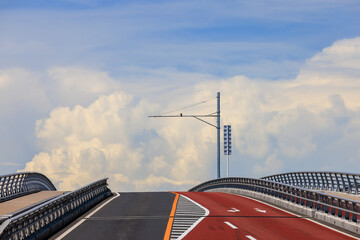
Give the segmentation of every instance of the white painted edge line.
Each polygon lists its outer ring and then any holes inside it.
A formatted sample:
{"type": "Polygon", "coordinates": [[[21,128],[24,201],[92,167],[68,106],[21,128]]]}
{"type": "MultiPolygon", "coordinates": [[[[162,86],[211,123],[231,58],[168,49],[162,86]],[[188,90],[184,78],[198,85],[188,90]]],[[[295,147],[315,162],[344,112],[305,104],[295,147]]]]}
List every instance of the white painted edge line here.
{"type": "Polygon", "coordinates": [[[187,199],[195,204],[204,210],[205,212],[204,216],[199,218],[195,223],[182,234],[177,238],[177,240],[181,240],[182,239],[191,231],[207,216],[208,216],[210,212],[209,211],[208,209],[191,199],[181,194],[179,195],[187,199]]]}
{"type": "Polygon", "coordinates": [[[234,229],[238,229],[236,226],[231,223],[227,221],[225,221],[223,222],[229,226],[234,229]]]}
{"type": "Polygon", "coordinates": [[[80,225],[85,221],[86,221],[86,219],[90,217],[102,208],[107,204],[116,198],[120,196],[120,194],[118,193],[114,193],[117,195],[109,199],[101,205],[86,216],[85,219],[83,219],[78,222],[62,234],[54,240],[61,240],[63,238],[72,231],[80,225]]]}
{"type": "Polygon", "coordinates": [[[288,211],[280,208],[276,206],[270,204],[254,198],[242,195],[232,194],[234,193],[227,193],[230,194],[235,195],[250,199],[264,204],[269,206],[287,213],[291,215],[297,216],[298,217],[312,222],[327,228],[334,231],[342,234],[352,238],[357,239],[359,240],[360,238],[358,238],[356,237],[341,231],[331,227],[323,224],[321,223],[308,218],[303,218],[303,217],[299,215],[288,211]]]}
{"type": "Polygon", "coordinates": [[[250,235],[246,235],[247,238],[251,240],[258,240],[250,235]]]}

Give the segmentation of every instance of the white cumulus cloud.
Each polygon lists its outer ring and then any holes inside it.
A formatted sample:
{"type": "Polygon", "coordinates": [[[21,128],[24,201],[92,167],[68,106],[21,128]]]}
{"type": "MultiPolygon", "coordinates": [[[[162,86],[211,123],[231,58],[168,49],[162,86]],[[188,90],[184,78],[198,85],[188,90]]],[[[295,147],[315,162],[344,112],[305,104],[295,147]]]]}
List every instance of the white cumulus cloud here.
{"type": "MultiPolygon", "coordinates": [[[[166,96],[160,101],[161,95],[156,96],[156,102],[132,93],[125,93],[107,74],[94,72],[95,79],[89,79],[90,86],[84,88],[94,100],[74,105],[54,108],[47,118],[38,120],[36,126],[36,135],[42,150],[26,166],[24,170],[42,172],[54,180],[61,189],[71,189],[88,183],[102,177],[109,177],[110,186],[115,190],[185,190],[199,183],[215,176],[216,132],[214,128],[193,119],[177,118],[148,119],[149,115],[215,97],[216,92],[221,91],[221,104],[222,124],[232,124],[234,150],[231,159],[230,175],[259,177],[269,174],[285,171],[310,170],[360,171],[358,162],[360,134],[360,79],[359,74],[360,38],[340,40],[308,60],[295,79],[272,81],[250,79],[245,76],[237,76],[226,79],[204,81],[187,87],[188,91],[182,90],[179,96],[166,96]],[[111,86],[117,89],[112,93],[111,86]]],[[[83,70],[73,70],[69,72],[61,70],[52,70],[51,76],[70,94],[81,92],[87,82],[83,77],[83,70]]],[[[207,103],[188,110],[183,110],[173,113],[212,113],[216,111],[215,98],[207,103]]]]}

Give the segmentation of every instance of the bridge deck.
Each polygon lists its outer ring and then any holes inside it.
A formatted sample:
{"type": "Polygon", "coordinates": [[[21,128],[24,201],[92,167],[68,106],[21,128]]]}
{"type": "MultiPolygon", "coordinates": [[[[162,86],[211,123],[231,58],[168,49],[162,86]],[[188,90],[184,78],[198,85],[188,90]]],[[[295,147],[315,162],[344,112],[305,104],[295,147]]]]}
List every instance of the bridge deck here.
{"type": "Polygon", "coordinates": [[[336,230],[316,223],[303,216],[298,216],[252,199],[235,195],[223,193],[182,192],[178,193],[163,193],[121,193],[107,200],[79,218],[70,225],[50,238],[50,240],[84,239],[88,240],[111,239],[135,240],[140,239],[161,239],[168,240],[181,239],[185,240],[200,239],[258,239],[276,240],[283,239],[355,239],[350,235],[344,234],[336,230]]]}
{"type": "Polygon", "coordinates": [[[167,192],[146,192],[144,193],[121,193],[116,196],[105,201],[104,205],[100,204],[90,213],[86,213],[71,225],[49,239],[51,240],[84,239],[90,240],[105,239],[113,239],[134,240],[141,239],[154,240],[163,239],[165,231],[173,204],[175,194],[167,192]]]}
{"type": "Polygon", "coordinates": [[[28,195],[14,199],[4,202],[0,203],[0,218],[5,215],[8,215],[15,212],[27,207],[43,201],[54,197],[60,195],[64,193],[63,191],[42,191],[40,192],[28,195]]]}

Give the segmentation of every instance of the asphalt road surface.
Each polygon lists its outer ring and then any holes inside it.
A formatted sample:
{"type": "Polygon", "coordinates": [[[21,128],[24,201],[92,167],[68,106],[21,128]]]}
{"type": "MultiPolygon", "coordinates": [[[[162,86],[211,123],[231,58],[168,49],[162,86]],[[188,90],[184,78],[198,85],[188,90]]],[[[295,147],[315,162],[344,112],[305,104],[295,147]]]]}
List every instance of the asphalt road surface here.
{"type": "Polygon", "coordinates": [[[308,219],[289,213],[252,199],[231,194],[210,192],[206,193],[183,192],[182,194],[190,198],[203,206],[209,210],[209,215],[205,218],[191,231],[185,236],[184,240],[195,239],[219,240],[222,239],[236,239],[257,240],[264,239],[268,240],[295,239],[332,239],[336,240],[349,239],[356,239],[308,220],[308,219]]]}
{"type": "Polygon", "coordinates": [[[51,238],[52,239],[62,239],[66,240],[75,239],[96,239],[100,240],[107,239],[113,239],[132,240],[143,239],[156,240],[163,239],[175,196],[175,194],[168,192],[148,192],[146,193],[120,193],[120,196],[113,199],[104,200],[109,202],[90,217],[86,214],[76,222],[51,238]],[[73,228],[80,220],[81,224],[73,228]]]}
{"type": "Polygon", "coordinates": [[[51,238],[52,240],[69,239],[108,239],[135,240],[139,239],[156,240],[180,239],[187,240],[202,239],[211,240],[232,239],[259,240],[264,239],[268,240],[295,239],[334,239],[338,240],[353,239],[358,239],[314,222],[304,217],[298,216],[249,198],[223,193],[181,192],[177,193],[163,192],[121,193],[106,200],[84,215],[69,226],[51,238]]]}

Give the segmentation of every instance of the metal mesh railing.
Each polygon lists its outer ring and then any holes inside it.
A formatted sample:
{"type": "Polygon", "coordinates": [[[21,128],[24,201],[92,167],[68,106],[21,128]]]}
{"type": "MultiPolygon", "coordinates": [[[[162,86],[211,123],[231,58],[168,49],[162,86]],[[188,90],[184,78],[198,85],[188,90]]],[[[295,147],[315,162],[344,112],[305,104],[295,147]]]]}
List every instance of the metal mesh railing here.
{"type": "Polygon", "coordinates": [[[261,179],[243,178],[223,178],[209,181],[201,184],[189,190],[190,191],[200,192],[213,189],[230,188],[235,188],[248,190],[257,192],[286,200],[298,204],[344,218],[354,222],[360,222],[360,202],[344,198],[339,197],[324,193],[290,185],[276,182],[274,181],[261,179]]]}
{"type": "Polygon", "coordinates": [[[33,172],[24,172],[22,173],[18,173],[0,176],[0,200],[11,197],[11,196],[23,193],[35,191],[46,190],[56,190],[55,186],[51,182],[47,177],[42,174],[33,172]]]}
{"type": "Polygon", "coordinates": [[[28,211],[6,220],[0,226],[0,240],[17,239],[46,239],[51,235],[104,199],[111,195],[111,191],[107,188],[107,179],[102,179],[72,192],[66,193],[38,206],[33,208],[28,211]]]}
{"type": "Polygon", "coordinates": [[[304,188],[320,190],[336,191],[341,192],[352,194],[360,194],[360,174],[356,174],[336,172],[292,172],[288,173],[273,175],[261,178],[261,179],[274,181],[304,188]]]}

